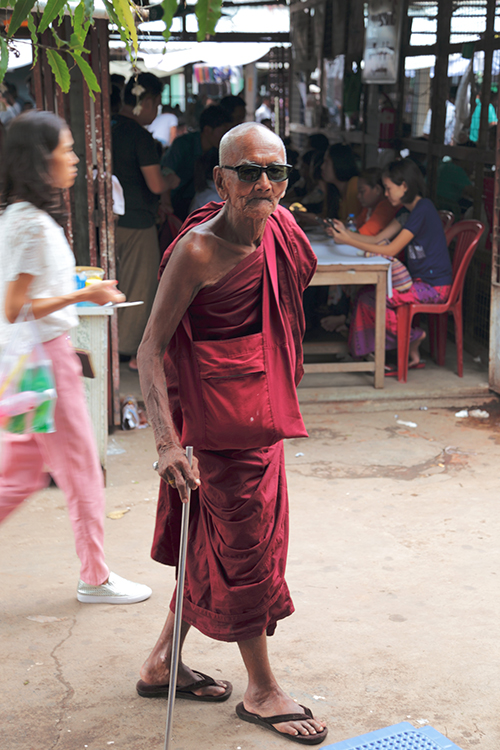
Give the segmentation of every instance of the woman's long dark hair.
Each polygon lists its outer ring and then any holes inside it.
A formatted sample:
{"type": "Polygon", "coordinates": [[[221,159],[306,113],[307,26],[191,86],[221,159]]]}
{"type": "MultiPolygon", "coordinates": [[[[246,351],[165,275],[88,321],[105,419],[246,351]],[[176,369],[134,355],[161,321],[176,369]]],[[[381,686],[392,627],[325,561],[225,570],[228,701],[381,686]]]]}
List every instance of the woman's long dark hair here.
{"type": "Polygon", "coordinates": [[[384,176],[386,176],[394,183],[400,187],[404,181],[407,186],[407,190],[401,201],[404,205],[412,202],[418,194],[424,198],[426,194],[426,187],[423,175],[416,163],[410,157],[405,159],[393,161],[388,165],[384,171],[384,176]]]}
{"type": "Polygon", "coordinates": [[[354,154],[349,146],[343,144],[337,143],[330,146],[326,152],[330,158],[332,162],[336,177],[341,182],[347,182],[353,177],[359,174],[354,154]]]}
{"type": "Polygon", "coordinates": [[[7,131],[3,146],[0,191],[2,208],[18,201],[26,201],[47,212],[58,223],[62,226],[65,220],[61,190],[53,186],[50,173],[50,162],[52,154],[58,145],[61,132],[68,127],[64,121],[52,113],[44,111],[28,111],[14,119],[7,131]]]}

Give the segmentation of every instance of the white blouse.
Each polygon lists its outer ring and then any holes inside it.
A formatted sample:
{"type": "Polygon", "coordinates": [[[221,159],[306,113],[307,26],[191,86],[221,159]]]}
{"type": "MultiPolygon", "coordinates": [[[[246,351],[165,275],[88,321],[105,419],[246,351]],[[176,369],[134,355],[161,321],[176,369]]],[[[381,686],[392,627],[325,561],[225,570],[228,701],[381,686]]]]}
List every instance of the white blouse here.
{"type": "MultiPolygon", "coordinates": [[[[8,283],[17,279],[22,272],[34,276],[29,291],[30,297],[34,299],[55,297],[70,293],[76,289],[75,274],[75,260],[62,229],[49,214],[28,202],[18,202],[8,206],[0,217],[0,345],[5,345],[8,334],[8,322],[5,316],[4,300],[8,283]]],[[[67,332],[79,322],[75,306],[71,305],[37,320],[40,337],[43,342],[51,340],[67,332]]]]}

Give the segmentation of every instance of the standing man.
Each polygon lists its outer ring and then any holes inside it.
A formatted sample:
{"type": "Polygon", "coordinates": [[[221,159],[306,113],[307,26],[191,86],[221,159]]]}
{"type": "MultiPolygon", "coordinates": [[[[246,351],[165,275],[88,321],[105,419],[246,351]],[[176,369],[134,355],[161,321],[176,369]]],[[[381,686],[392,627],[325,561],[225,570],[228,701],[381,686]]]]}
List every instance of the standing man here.
{"type": "MultiPolygon", "coordinates": [[[[479,93],[476,97],[476,105],[471,118],[470,127],[470,133],[469,137],[472,142],[477,143],[479,139],[479,133],[481,113],[481,96],[479,93]]],[[[498,95],[498,90],[496,86],[491,88],[491,98],[488,109],[488,129],[496,125],[498,121],[496,109],[496,98],[498,95]]]]}
{"type": "Polygon", "coordinates": [[[230,113],[219,105],[211,105],[201,112],[199,130],[187,133],[175,139],[172,145],[164,154],[161,164],[163,175],[168,179],[177,178],[177,187],[171,192],[171,205],[176,216],[183,222],[189,212],[189,208],[195,194],[194,178],[196,161],[204,154],[212,148],[218,148],[221,138],[232,126],[230,113]]]}
{"type": "MultiPolygon", "coordinates": [[[[453,85],[450,89],[448,97],[446,101],[445,126],[444,133],[444,145],[454,145],[453,141],[454,135],[456,116],[456,109],[455,104],[458,87],[453,85]]],[[[432,115],[432,109],[429,109],[427,113],[422,132],[424,138],[428,139],[431,131],[432,115]]]]}
{"type": "Polygon", "coordinates": [[[123,104],[119,114],[114,116],[114,125],[112,130],[113,170],[122,187],[125,201],[125,213],[119,217],[116,232],[116,249],[119,285],[129,301],[143,300],[144,305],[118,311],[119,337],[119,352],[130,357],[129,368],[137,371],[136,354],[151,310],[157,287],[157,275],[160,257],[156,221],[160,194],[178,185],[178,179],[173,174],[165,178],[161,173],[158,146],[146,128],[156,117],[163,87],[162,82],[151,73],[140,73],[136,79],[131,78],[124,91],[123,104]]]}
{"type": "MultiPolygon", "coordinates": [[[[303,373],[301,340],[305,329],[301,297],[315,270],[316,260],[308,241],[289,213],[278,205],[286,190],[288,172],[282,140],[260,124],[245,123],[228,132],[220,143],[220,165],[214,169],[215,183],[225,205],[212,203],[193,213],[165,256],[159,289],[139,352],[141,385],[159,454],[159,472],[162,479],[152,556],[164,564],[177,565],[181,501],[187,501],[187,486],[193,489],[183,610],[182,641],[192,625],[216,640],[237,642],[248,674],[248,687],[236,710],[239,718],[304,744],[320,744],[328,734],[323,723],[313,718],[310,710],[296,704],[279,686],[268,662],[266,635],[273,635],[278,621],[295,611],[284,577],[288,540],[288,504],[282,438],[306,436],[295,391],[303,373]],[[193,444],[196,457],[191,470],[182,446],[193,444]]],[[[167,695],[174,616],[171,610],[159,639],[142,668],[137,690],[144,697],[167,695]]],[[[230,697],[231,685],[196,672],[180,662],[176,695],[194,700],[222,701],[230,697]]]]}
{"type": "Polygon", "coordinates": [[[232,126],[235,126],[245,122],[246,116],[246,102],[241,96],[231,95],[221,98],[220,104],[228,113],[231,119],[232,126]]]}
{"type": "Polygon", "coordinates": [[[260,123],[264,120],[272,119],[272,111],[270,107],[271,102],[271,98],[267,95],[262,98],[261,105],[257,109],[255,113],[255,121],[260,123]]]}

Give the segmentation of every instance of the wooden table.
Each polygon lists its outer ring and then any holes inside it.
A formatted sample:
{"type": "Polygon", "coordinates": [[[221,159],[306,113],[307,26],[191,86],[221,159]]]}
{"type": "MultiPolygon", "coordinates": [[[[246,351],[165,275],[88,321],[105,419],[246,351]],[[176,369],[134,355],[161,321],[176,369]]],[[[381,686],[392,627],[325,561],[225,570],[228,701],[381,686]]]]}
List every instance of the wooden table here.
{"type": "MultiPolygon", "coordinates": [[[[350,255],[356,250],[348,246],[336,246],[333,241],[313,234],[308,237],[313,249],[318,258],[318,266],[311,283],[314,286],[374,284],[376,290],[375,327],[375,361],[344,362],[304,364],[305,373],[366,372],[374,372],[374,388],[384,388],[385,344],[385,322],[386,296],[388,292],[388,273],[390,266],[390,261],[382,257],[369,257],[350,255]]],[[[317,343],[309,342],[303,346],[306,354],[325,354],[339,351],[338,342],[325,342],[317,343]]],[[[392,296],[392,289],[389,289],[389,296],[392,296]]]]}

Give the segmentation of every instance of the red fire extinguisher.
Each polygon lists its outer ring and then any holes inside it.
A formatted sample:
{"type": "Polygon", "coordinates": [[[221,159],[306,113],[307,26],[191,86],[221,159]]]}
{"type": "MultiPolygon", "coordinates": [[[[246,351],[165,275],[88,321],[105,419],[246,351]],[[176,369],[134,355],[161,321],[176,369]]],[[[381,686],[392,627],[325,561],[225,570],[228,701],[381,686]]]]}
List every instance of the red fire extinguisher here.
{"type": "Polygon", "coordinates": [[[385,101],[380,112],[379,148],[392,148],[392,142],[395,136],[396,126],[396,110],[392,104],[391,100],[384,92],[385,101]]]}

